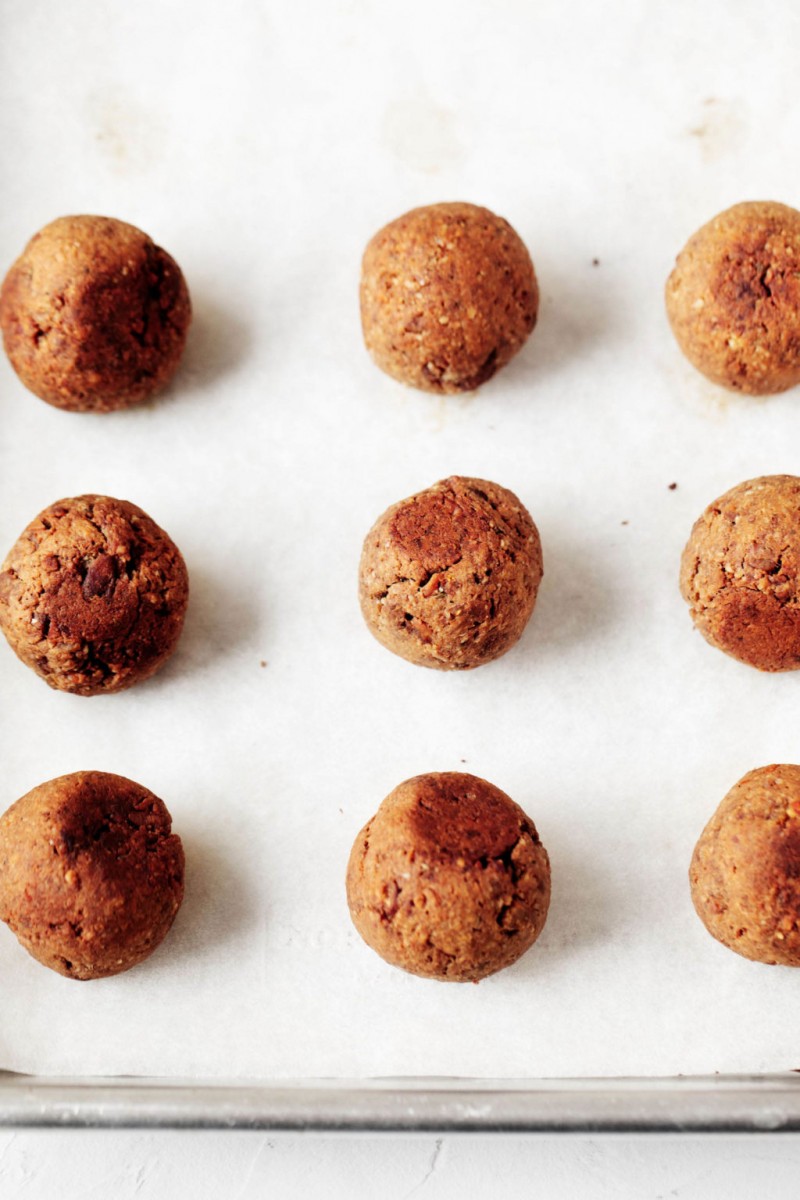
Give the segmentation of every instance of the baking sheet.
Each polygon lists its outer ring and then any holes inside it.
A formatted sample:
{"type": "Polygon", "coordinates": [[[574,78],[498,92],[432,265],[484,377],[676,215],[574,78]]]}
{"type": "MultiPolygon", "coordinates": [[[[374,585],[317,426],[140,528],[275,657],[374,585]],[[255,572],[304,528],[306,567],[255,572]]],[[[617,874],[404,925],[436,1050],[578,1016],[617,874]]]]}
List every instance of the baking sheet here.
{"type": "Polygon", "coordinates": [[[270,1130],[275,1131],[400,1132],[439,1131],[443,1132],[648,1133],[798,1132],[800,1128],[800,1082],[795,1074],[634,1079],[484,1080],[401,1077],[377,1080],[285,1080],[273,1083],[106,1078],[33,1078],[0,1072],[0,1125],[35,1127],[270,1130]]]}
{"type": "Polygon", "coordinates": [[[137,411],[102,417],[58,413],[26,393],[5,361],[0,363],[0,547],[8,548],[29,519],[55,498],[97,490],[141,504],[182,547],[192,578],[191,605],[179,653],[154,681],[119,696],[85,699],[52,693],[0,645],[2,807],[46,778],[86,767],[122,772],[165,799],[187,847],[187,898],[170,938],[149,962],[118,978],[81,985],[45,972],[0,929],[0,1065],[9,1069],[64,1074],[253,1078],[453,1075],[511,1077],[777,1071],[800,1065],[787,1021],[800,981],[793,971],[746,963],[711,941],[692,912],[685,875],[695,839],[724,792],[750,767],[799,758],[800,677],[760,675],[712,651],[692,629],[676,585],[679,552],[701,508],[730,485],[761,473],[800,472],[798,392],[759,402],[722,394],[682,361],[666,326],[660,292],[675,254],[691,231],[720,209],[745,197],[800,203],[795,67],[800,21],[789,3],[522,3],[407,3],[401,12],[372,0],[287,6],[251,2],[118,5],[32,1],[5,12],[0,50],[0,259],[5,267],[39,226],[65,212],[100,212],[138,223],[179,260],[190,284],[196,316],[184,368],[166,396],[137,411]],[[387,968],[354,935],[344,902],[344,868],[353,836],[395,784],[419,771],[466,769],[499,784],[533,816],[552,859],[553,905],[543,937],[518,965],[475,987],[428,983],[387,968]],[[535,615],[520,644],[503,660],[467,674],[428,673],[389,655],[363,629],[354,591],[361,538],[385,506],[451,473],[485,476],[513,489],[530,508],[542,536],[546,572],[535,615]],[[405,390],[374,369],[361,344],[355,299],[360,251],[375,228],[413,205],[456,197],[486,204],[510,219],[531,249],[542,289],[540,324],[522,355],[474,398],[438,399],[405,390]]]}

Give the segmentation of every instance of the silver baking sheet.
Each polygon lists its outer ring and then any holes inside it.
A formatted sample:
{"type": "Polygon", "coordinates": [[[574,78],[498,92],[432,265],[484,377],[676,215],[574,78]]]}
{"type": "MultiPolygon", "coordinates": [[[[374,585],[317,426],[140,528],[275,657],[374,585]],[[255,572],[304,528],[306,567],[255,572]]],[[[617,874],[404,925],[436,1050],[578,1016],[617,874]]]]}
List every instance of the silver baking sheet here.
{"type": "MultiPolygon", "coordinates": [[[[761,196],[800,205],[800,109],[795,101],[800,12],[786,3],[652,3],[501,0],[491,8],[463,0],[388,6],[373,0],[279,3],[141,0],[137,5],[35,0],[7,9],[0,46],[0,265],[9,264],[35,229],[64,212],[104,212],[142,226],[183,265],[196,313],[184,366],[167,395],[137,410],[102,418],[59,413],[30,396],[0,360],[0,551],[53,499],[91,491],[126,497],[150,512],[184,550],[193,586],[185,634],[175,659],[148,685],[92,701],[53,693],[0,645],[2,808],[42,780],[81,768],[109,769],[140,780],[166,800],[187,848],[187,899],[169,939],[147,964],[116,978],[82,986],[43,970],[0,928],[0,1065],[38,1078],[4,1083],[5,1114],[63,1113],[218,1121],[223,1094],[240,1118],[277,1119],[365,1122],[362,1084],[284,1086],[285,1080],[449,1077],[512,1082],[486,1086],[493,1120],[547,1121],[551,1103],[569,1127],[632,1103],[637,1083],[530,1084],[528,1080],[641,1079],[651,1118],[665,1095],[700,1125],[700,1102],[755,1128],[766,1110],[794,1120],[795,1082],[783,1074],[800,1064],[791,1031],[799,974],[746,962],[711,941],[693,914],[685,875],[695,839],[724,792],[752,766],[799,759],[800,677],[764,677],[712,651],[692,629],[676,585],[679,554],[695,516],[725,488],[760,473],[800,472],[800,401],[794,392],[761,403],[720,393],[682,361],[665,322],[661,291],[675,254],[696,226],[734,201],[761,196]],[[521,963],[476,987],[432,984],[389,969],[361,944],[349,923],[342,880],[352,838],[389,790],[418,771],[470,770],[500,785],[533,816],[553,862],[553,903],[544,935],[521,963]],[[501,661],[464,675],[420,671],[386,653],[363,629],[354,590],[362,536],[387,505],[454,472],[488,478],[515,490],[542,532],[545,576],[535,614],[520,644],[501,661]],[[378,373],[361,346],[356,299],[360,251],[375,228],[412,205],[456,197],[485,204],[508,217],[532,250],[542,293],[539,327],[520,356],[475,396],[445,400],[410,392],[378,373]],[[204,1083],[255,1079],[265,1085],[222,1094],[204,1083]],[[722,1073],[751,1082],[678,1082],[722,1073]],[[115,1076],[148,1078],[148,1085],[97,1083],[115,1076]],[[161,1089],[157,1078],[205,1081],[161,1089]]],[[[393,1083],[367,1094],[399,1126],[404,1085],[393,1083]]],[[[424,1119],[446,1119],[437,1088],[424,1119]]]]}
{"type": "Polygon", "coordinates": [[[800,1079],[790,1075],[667,1079],[482,1080],[422,1079],[285,1081],[281,1084],[130,1080],[46,1080],[0,1075],[0,1126],[56,1127],[265,1130],[304,1132],[418,1132],[422,1131],[516,1133],[783,1133],[800,1131],[800,1079]]]}

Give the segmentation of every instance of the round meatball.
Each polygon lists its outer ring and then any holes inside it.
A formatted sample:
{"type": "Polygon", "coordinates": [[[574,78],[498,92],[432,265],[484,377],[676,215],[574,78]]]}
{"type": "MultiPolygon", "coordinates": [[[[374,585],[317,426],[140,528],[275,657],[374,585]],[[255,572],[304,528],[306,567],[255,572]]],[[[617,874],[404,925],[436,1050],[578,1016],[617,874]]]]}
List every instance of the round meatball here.
{"type": "Polygon", "coordinates": [[[694,234],[679,255],[666,286],[666,305],[670,324],[683,353],[696,368],[715,383],[737,391],[756,394],[778,393],[800,382],[800,212],[775,202],[744,202],[722,212],[694,234]]]}
{"type": "Polygon", "coordinates": [[[800,668],[800,477],[781,475],[756,478],[738,485],[710,504],[695,524],[681,558],[680,589],[690,608],[693,621],[708,642],[738,660],[765,671],[782,671],[800,668]]]}
{"type": "Polygon", "coordinates": [[[457,393],[472,391],[488,380],[519,351],[536,324],[539,291],[530,254],[510,224],[488,210],[468,203],[441,203],[412,210],[381,229],[368,244],[363,258],[360,294],[362,326],[366,347],[379,367],[398,381],[432,392],[457,393]]]}
{"type": "Polygon", "coordinates": [[[7,923],[22,945],[37,961],[67,977],[83,980],[100,978],[123,972],[148,957],[167,935],[182,901],[184,889],[184,856],[180,838],[171,832],[171,817],[162,801],[144,787],[118,775],[87,770],[57,778],[34,788],[9,808],[0,819],[0,919],[7,923]]]}
{"type": "Polygon", "coordinates": [[[484,780],[466,773],[445,772],[422,775],[404,782],[391,793],[356,838],[348,863],[346,887],[351,917],[360,935],[384,960],[415,975],[454,982],[477,981],[515,962],[536,940],[544,927],[550,900],[550,862],[532,821],[504,792],[484,780]]]}
{"type": "Polygon", "coordinates": [[[47,403],[67,410],[105,412],[124,408],[148,398],[168,383],[180,362],[191,318],[189,294],[181,271],[173,259],[138,228],[112,218],[93,216],[68,216],[54,221],[35,235],[9,271],[0,291],[0,324],[8,357],[24,385],[47,403]]]}
{"type": "Polygon", "coordinates": [[[533,611],[543,571],[540,538],[531,516],[515,495],[499,485],[479,479],[451,477],[389,508],[377,521],[365,538],[360,565],[360,603],[369,630],[388,650],[418,665],[442,669],[471,669],[501,656],[519,639],[533,611]]]}
{"type": "Polygon", "coordinates": [[[727,793],[704,830],[694,850],[690,870],[691,895],[696,911],[709,932],[721,943],[745,957],[769,964],[800,966],[800,765],[771,765],[750,771],[727,793]]]}
{"type": "Polygon", "coordinates": [[[59,501],[43,511],[25,528],[0,569],[0,627],[17,656],[55,689],[86,696],[117,692],[151,676],[174,650],[183,626],[188,599],[188,576],[181,553],[166,533],[135,504],[102,496],[90,495],[59,501]]]}

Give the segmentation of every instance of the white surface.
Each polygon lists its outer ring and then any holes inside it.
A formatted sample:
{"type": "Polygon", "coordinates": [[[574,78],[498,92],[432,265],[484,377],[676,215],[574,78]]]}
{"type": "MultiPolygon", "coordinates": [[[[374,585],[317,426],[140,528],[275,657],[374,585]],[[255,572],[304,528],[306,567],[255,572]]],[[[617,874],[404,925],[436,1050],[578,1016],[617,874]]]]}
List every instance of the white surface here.
{"type": "Polygon", "coordinates": [[[260,1200],[264,1196],[321,1200],[404,1200],[415,1197],[455,1200],[511,1194],[543,1200],[609,1200],[734,1200],[769,1194],[771,1200],[795,1200],[800,1156],[799,1135],[701,1138],[683,1137],[518,1137],[514,1136],[382,1137],[302,1137],[237,1133],[79,1133],[19,1131],[0,1135],[0,1183],[4,1200],[185,1200],[260,1200]]]}
{"type": "Polygon", "coordinates": [[[103,418],[58,413],[30,396],[0,363],[0,547],[9,546],[30,518],[55,498],[92,490],[134,499],[170,532],[187,556],[193,591],[184,640],[174,660],[151,685],[92,701],[52,693],[1,646],[3,804],[53,775],[88,767],[127,773],[165,798],[188,850],[188,896],[171,938],[149,963],[120,978],[82,986],[43,971],[4,930],[0,942],[0,1064],[61,1072],[250,1076],[395,1074],[530,1075],[759,1071],[800,1065],[786,1024],[799,988],[795,973],[746,963],[712,942],[692,913],[685,876],[694,840],[723,793],[750,767],[797,758],[798,676],[764,677],[710,650],[692,628],[676,588],[678,557],[694,517],[721,491],[751,475],[800,471],[800,408],[796,392],[761,404],[721,394],[683,362],[665,324],[661,292],[674,255],[694,228],[724,206],[750,196],[800,203],[800,110],[795,103],[798,15],[788,4],[519,2],[382,5],[377,0],[325,5],[30,3],[6,20],[0,76],[0,259],[10,262],[37,227],[63,212],[102,212],[138,223],[181,262],[197,309],[186,365],[168,396],[141,410],[103,418]],[[540,942],[517,966],[475,988],[428,984],[385,967],[351,931],[342,891],[352,837],[393,785],[419,771],[463,768],[496,782],[531,814],[553,859],[552,913],[540,942]],[[542,533],[546,573],[534,619],[519,646],[498,663],[461,676],[420,671],[389,655],[363,630],[354,592],[361,537],[386,505],[451,473],[482,475],[514,489],[529,507],[542,533]],[[415,204],[448,198],[481,201],[508,217],[531,248],[542,290],[540,325],[520,357],[474,398],[441,401],[403,389],[376,371],[361,346],[355,299],[360,251],[377,226],[415,204]]]}

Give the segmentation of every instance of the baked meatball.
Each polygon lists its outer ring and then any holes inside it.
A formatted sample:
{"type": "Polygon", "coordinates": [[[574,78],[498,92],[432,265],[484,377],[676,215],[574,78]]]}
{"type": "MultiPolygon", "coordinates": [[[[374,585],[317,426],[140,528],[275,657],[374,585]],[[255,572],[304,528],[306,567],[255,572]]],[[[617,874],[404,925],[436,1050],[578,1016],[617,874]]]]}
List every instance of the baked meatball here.
{"type": "Polygon", "coordinates": [[[188,599],[188,576],[181,553],[166,533],[135,504],[102,496],[90,495],[59,501],[43,511],[25,528],[0,569],[0,627],[17,656],[55,689],[87,696],[117,692],[151,676],[174,651],[183,626],[188,599]]]}
{"type": "Polygon", "coordinates": [[[680,576],[681,593],[689,605],[693,621],[708,642],[738,660],[765,671],[782,671],[800,668],[800,478],[786,475],[760,477],[740,484],[709,505],[694,526],[682,556],[680,576]]]}
{"type": "Polygon", "coordinates": [[[780,392],[800,382],[800,212],[782,204],[771,202],[744,202],[727,209],[698,230],[680,253],[666,286],[667,313],[676,339],[689,361],[714,383],[741,392],[763,394],[780,392]]]}
{"type": "Polygon", "coordinates": [[[729,791],[706,826],[694,850],[690,870],[691,894],[695,909],[709,932],[721,943],[745,957],[769,964],[800,966],[800,765],[771,765],[750,771],[729,791]]]}
{"type": "Polygon", "coordinates": [[[471,774],[447,772],[421,775],[404,782],[391,793],[356,838],[347,867],[347,898],[354,925],[366,943],[390,964],[422,977],[460,982],[477,981],[515,962],[536,940],[544,927],[550,899],[550,865],[533,823],[502,790],[471,774]]]}
{"type": "Polygon", "coordinates": [[[360,605],[369,630],[387,649],[415,664],[441,669],[470,669],[502,656],[520,637],[533,611],[542,574],[542,554],[538,531],[529,513],[513,493],[489,481],[453,476],[390,507],[377,521],[365,538],[360,565],[360,605]]]}
{"type": "Polygon", "coordinates": [[[426,391],[444,393],[470,392],[486,382],[519,351],[536,324],[539,292],[531,258],[523,242],[508,223],[485,208],[465,203],[443,203],[414,209],[385,226],[370,240],[363,257],[360,294],[362,327],[366,346],[378,366],[393,378],[426,391]]]}
{"type": "Polygon", "coordinates": [[[180,362],[191,318],[190,297],[182,274],[174,260],[138,228],[112,218],[93,216],[70,216],[55,220],[35,235],[9,271],[0,291],[0,325],[9,359],[24,385],[48,403],[67,410],[105,412],[124,408],[148,398],[168,383],[180,362]]]}
{"type": "Polygon", "coordinates": [[[113,975],[126,970],[148,957],[164,939],[182,902],[184,887],[184,856],[180,838],[171,832],[171,817],[163,802],[142,786],[121,776],[95,771],[85,771],[56,778],[29,791],[0,817],[0,919],[7,923],[25,949],[42,964],[70,978],[85,980],[113,975]]]}

